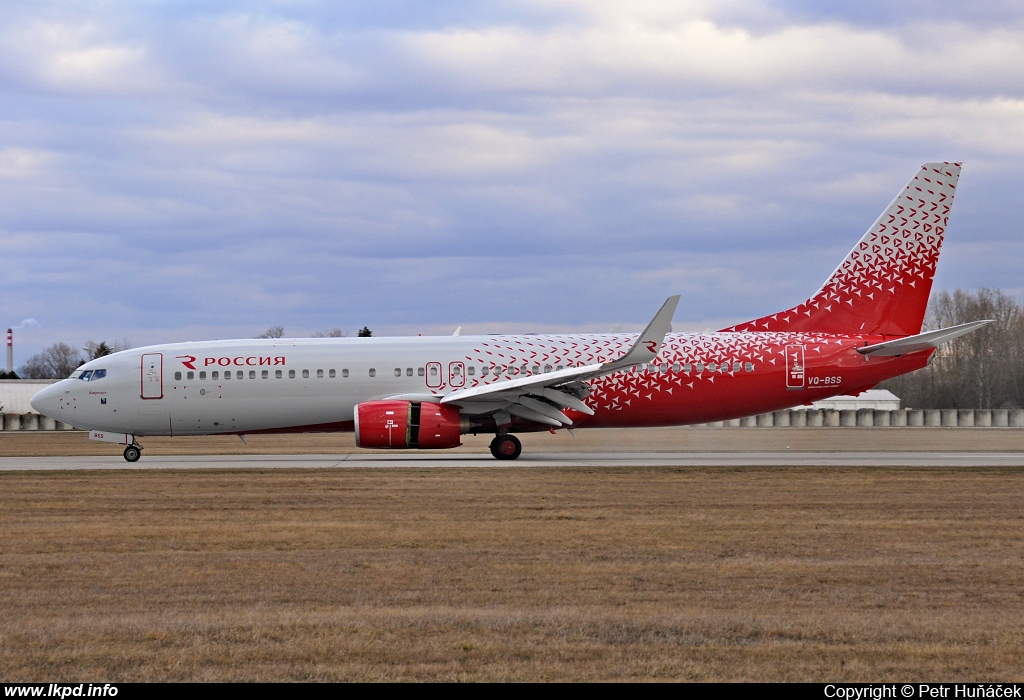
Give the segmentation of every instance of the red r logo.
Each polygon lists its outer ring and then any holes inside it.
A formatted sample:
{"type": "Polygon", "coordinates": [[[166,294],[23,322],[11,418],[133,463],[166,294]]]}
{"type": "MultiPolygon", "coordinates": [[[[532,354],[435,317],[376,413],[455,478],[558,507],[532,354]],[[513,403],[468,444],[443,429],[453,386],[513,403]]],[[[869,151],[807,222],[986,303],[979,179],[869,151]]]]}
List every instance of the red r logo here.
{"type": "Polygon", "coordinates": [[[647,348],[652,354],[657,354],[658,347],[658,343],[655,341],[646,341],[644,344],[647,348]]]}
{"type": "Polygon", "coordinates": [[[188,355],[186,356],[177,356],[176,359],[182,360],[182,364],[187,368],[191,370],[195,370],[194,362],[197,360],[195,356],[188,355]]]}

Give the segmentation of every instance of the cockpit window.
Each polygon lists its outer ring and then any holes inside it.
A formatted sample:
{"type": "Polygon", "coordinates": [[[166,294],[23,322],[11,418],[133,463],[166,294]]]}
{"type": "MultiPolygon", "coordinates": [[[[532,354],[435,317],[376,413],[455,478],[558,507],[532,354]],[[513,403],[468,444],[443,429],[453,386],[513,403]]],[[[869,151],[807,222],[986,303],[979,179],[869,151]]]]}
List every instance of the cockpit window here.
{"type": "Polygon", "coordinates": [[[86,370],[81,374],[79,378],[83,381],[90,381],[93,371],[91,370],[86,370]]]}
{"type": "Polygon", "coordinates": [[[101,379],[105,377],[107,372],[105,369],[98,369],[93,371],[91,381],[95,381],[101,379]]]}

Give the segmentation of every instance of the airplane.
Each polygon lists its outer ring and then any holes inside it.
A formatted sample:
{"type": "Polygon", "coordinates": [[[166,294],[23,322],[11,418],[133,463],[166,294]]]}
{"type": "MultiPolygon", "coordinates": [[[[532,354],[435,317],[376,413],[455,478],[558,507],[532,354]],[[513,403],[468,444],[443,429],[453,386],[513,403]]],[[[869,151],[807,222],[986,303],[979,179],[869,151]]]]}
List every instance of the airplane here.
{"type": "Polygon", "coordinates": [[[196,435],[278,433],[353,431],[359,448],[430,450],[458,447],[464,434],[494,434],[489,451],[498,460],[516,460],[523,450],[516,433],[581,428],[671,426],[720,421],[803,405],[838,394],[856,395],[882,381],[926,366],[937,346],[990,322],[979,321],[924,333],[920,332],[962,165],[946,162],[923,165],[815,294],[795,307],[709,333],[669,333],[679,296],[670,296],[641,333],[413,337],[249,339],[157,345],[124,351],[86,362],[69,377],[38,392],[30,403],[40,413],[91,431],[90,439],[126,445],[123,458],[134,463],[142,455],[138,437],[196,435]]]}

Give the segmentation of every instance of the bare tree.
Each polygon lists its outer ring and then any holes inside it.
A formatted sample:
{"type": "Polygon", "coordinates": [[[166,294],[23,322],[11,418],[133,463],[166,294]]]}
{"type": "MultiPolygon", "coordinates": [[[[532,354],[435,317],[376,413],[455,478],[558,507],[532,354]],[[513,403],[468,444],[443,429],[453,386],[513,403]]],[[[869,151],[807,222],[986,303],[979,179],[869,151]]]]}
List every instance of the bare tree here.
{"type": "Polygon", "coordinates": [[[67,377],[84,362],[78,350],[68,344],[59,342],[29,358],[20,369],[19,373],[22,377],[32,379],[62,379],[67,377]]]}
{"type": "Polygon", "coordinates": [[[345,333],[341,329],[335,328],[329,330],[319,331],[312,333],[310,337],[317,338],[328,338],[345,337],[345,333]]]}
{"type": "Polygon", "coordinates": [[[257,339],[271,339],[282,338],[284,335],[284,328],[281,326],[272,326],[262,333],[256,336],[257,339]]]}
{"type": "Polygon", "coordinates": [[[115,341],[109,344],[105,341],[96,342],[91,340],[87,341],[83,347],[89,360],[95,359],[125,350],[130,349],[131,343],[126,339],[121,341],[115,341]]]}
{"type": "Polygon", "coordinates": [[[941,292],[932,298],[925,324],[926,329],[936,329],[982,319],[994,319],[994,322],[938,348],[927,368],[886,382],[881,386],[902,397],[906,406],[918,408],[999,408],[1018,407],[1024,404],[1024,310],[1020,301],[998,290],[982,289],[975,292],[941,292]]]}

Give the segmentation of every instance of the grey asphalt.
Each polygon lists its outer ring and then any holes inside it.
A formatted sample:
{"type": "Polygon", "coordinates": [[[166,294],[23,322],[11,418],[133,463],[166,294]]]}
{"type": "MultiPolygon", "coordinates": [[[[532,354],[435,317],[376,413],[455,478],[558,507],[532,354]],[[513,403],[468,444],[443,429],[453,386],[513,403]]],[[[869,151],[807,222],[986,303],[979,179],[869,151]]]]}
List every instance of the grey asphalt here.
{"type": "Polygon", "coordinates": [[[146,456],[132,465],[118,456],[56,457],[0,457],[0,471],[149,469],[401,468],[562,467],[634,467],[638,466],[713,467],[751,466],[756,467],[814,466],[823,467],[1024,467],[1024,453],[1010,452],[785,452],[645,453],[527,453],[515,461],[498,461],[487,455],[427,453],[312,455],[233,455],[146,456]]]}

